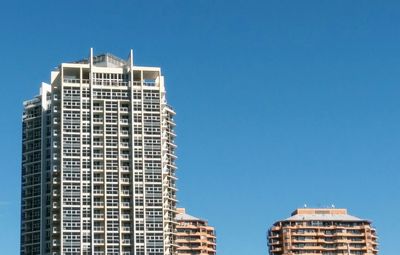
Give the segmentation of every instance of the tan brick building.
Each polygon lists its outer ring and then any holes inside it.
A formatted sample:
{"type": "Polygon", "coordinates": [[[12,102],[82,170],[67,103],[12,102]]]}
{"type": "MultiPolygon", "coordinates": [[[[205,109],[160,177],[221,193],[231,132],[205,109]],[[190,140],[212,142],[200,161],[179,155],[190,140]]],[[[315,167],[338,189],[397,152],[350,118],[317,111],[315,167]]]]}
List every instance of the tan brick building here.
{"type": "Polygon", "coordinates": [[[182,255],[216,255],[216,239],[215,232],[214,228],[208,225],[207,221],[197,218],[187,214],[186,213],[184,208],[177,208],[177,213],[176,220],[178,224],[176,228],[176,234],[177,254],[182,255]]]}
{"type": "Polygon", "coordinates": [[[348,214],[346,209],[330,209],[322,208],[318,209],[302,208],[294,211],[291,217],[284,220],[277,221],[268,231],[268,239],[269,255],[276,255],[303,254],[342,255],[353,254],[360,255],[372,255],[378,253],[377,245],[378,247],[376,232],[372,226],[370,221],[355,217],[348,214]]]}

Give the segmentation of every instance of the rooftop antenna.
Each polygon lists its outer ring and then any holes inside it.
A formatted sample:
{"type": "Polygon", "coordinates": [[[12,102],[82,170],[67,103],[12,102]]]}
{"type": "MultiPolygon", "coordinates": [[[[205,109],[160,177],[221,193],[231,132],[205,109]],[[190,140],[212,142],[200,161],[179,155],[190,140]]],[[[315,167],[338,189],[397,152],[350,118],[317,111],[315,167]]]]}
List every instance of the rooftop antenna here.
{"type": "Polygon", "coordinates": [[[130,52],[129,61],[130,59],[130,65],[132,68],[134,61],[133,49],[131,49],[130,52]]]}
{"type": "Polygon", "coordinates": [[[93,49],[91,46],[90,51],[89,61],[91,68],[93,65],[93,49]]]}
{"type": "Polygon", "coordinates": [[[133,49],[131,49],[131,51],[129,53],[128,61],[129,67],[133,67],[133,49]]]}

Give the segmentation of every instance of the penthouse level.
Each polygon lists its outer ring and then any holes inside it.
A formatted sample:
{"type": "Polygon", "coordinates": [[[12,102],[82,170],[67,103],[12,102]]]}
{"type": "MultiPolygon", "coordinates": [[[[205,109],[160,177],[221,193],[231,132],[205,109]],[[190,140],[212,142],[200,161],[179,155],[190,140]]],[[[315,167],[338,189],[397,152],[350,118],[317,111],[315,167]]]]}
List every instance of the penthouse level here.
{"type": "Polygon", "coordinates": [[[346,209],[302,208],[294,211],[289,218],[275,222],[269,230],[267,235],[269,251],[269,255],[310,254],[336,255],[343,254],[372,255],[378,253],[378,247],[376,231],[371,225],[371,222],[348,214],[346,209]]]}

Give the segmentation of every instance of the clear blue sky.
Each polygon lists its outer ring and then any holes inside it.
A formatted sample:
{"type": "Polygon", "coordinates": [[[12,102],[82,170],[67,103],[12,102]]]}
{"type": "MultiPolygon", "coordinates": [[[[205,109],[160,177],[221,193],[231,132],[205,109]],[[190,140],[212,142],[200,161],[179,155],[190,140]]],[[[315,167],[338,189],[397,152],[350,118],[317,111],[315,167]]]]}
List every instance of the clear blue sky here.
{"type": "Polygon", "coordinates": [[[0,154],[0,254],[17,254],[19,242],[21,129],[22,101],[36,95],[41,81],[49,81],[50,71],[61,62],[77,60],[87,56],[90,47],[94,47],[96,53],[110,52],[125,59],[133,47],[137,64],[161,66],[166,78],[169,102],[177,111],[179,201],[191,214],[208,219],[218,230],[218,255],[246,255],[267,254],[266,231],[274,221],[288,216],[292,210],[303,205],[346,207],[354,215],[373,220],[379,235],[381,255],[397,255],[400,199],[400,2],[368,0],[237,1],[204,0],[184,1],[2,1],[0,8],[1,53],[0,70],[1,83],[0,154]]]}

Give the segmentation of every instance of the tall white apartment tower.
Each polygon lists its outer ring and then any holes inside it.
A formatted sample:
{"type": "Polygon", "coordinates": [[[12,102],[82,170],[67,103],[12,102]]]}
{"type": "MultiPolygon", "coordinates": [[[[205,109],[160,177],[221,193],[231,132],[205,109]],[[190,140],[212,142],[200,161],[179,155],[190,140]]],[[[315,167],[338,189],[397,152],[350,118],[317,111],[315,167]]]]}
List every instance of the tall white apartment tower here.
{"type": "Polygon", "coordinates": [[[176,200],[175,155],[173,109],[167,105],[164,78],[159,67],[144,67],[133,65],[133,52],[126,61],[109,54],[94,56],[92,49],[88,59],[71,63],[62,63],[51,75],[51,84],[42,84],[40,95],[31,100],[24,102],[21,217],[21,254],[74,255],[78,254],[113,255],[171,255],[175,253],[176,200]]]}

